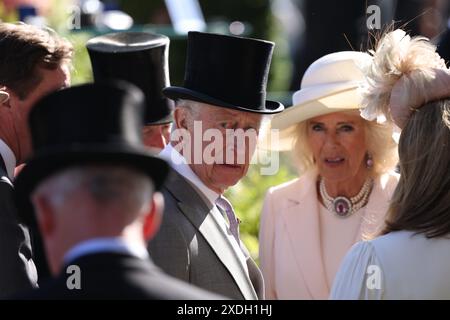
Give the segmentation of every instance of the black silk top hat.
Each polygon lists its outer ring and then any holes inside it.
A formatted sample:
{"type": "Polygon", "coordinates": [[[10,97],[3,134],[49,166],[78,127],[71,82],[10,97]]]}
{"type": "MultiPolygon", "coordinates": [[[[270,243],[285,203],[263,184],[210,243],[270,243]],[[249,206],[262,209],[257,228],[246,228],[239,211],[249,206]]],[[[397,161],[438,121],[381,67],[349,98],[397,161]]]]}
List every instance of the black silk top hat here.
{"type": "Polygon", "coordinates": [[[157,157],[142,144],[141,132],[143,125],[144,103],[144,97],[140,89],[130,83],[113,81],[115,82],[80,85],[52,93],[36,103],[29,116],[29,123],[34,151],[34,155],[28,162],[16,179],[15,187],[19,216],[26,224],[33,225],[35,221],[33,217],[30,200],[31,194],[40,181],[65,168],[73,166],[102,164],[126,166],[142,172],[151,178],[156,189],[160,188],[168,173],[168,164],[163,160],[157,157]]]}
{"type": "Polygon", "coordinates": [[[120,33],[112,33],[96,37],[89,40],[86,45],[91,61],[94,79],[95,82],[111,79],[118,79],[125,80],[134,84],[140,88],[145,94],[146,102],[145,125],[152,125],[163,124],[172,122],[173,101],[165,97],[162,93],[162,89],[170,85],[168,58],[169,38],[162,35],[143,32],[124,32],[120,33]]]}
{"type": "Polygon", "coordinates": [[[271,59],[274,47],[273,42],[240,37],[198,32],[188,32],[188,44],[184,82],[182,87],[173,86],[163,89],[164,94],[173,100],[182,99],[192,100],[222,107],[257,113],[268,114],[281,112],[284,108],[281,103],[273,101],[266,101],[266,89],[271,59]]]}

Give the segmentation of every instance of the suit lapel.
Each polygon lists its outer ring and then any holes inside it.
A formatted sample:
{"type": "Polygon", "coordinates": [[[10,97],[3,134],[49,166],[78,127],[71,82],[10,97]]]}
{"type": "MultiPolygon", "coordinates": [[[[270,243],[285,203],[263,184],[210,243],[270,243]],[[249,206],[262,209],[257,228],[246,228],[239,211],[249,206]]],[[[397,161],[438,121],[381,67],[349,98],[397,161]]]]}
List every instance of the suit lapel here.
{"type": "Polygon", "coordinates": [[[294,258],[312,299],[327,299],[329,290],[324,269],[321,245],[319,218],[319,203],[316,194],[316,174],[310,173],[299,179],[297,188],[292,188],[297,191],[286,197],[285,211],[281,213],[290,242],[290,247],[294,258]],[[301,190],[299,194],[297,190],[301,190]]]}
{"type": "Polygon", "coordinates": [[[250,281],[252,282],[254,291],[255,291],[258,297],[258,299],[263,300],[265,299],[265,292],[264,281],[262,273],[255,262],[248,253],[246,263],[247,261],[247,267],[249,271],[250,281]]]}
{"type": "Polygon", "coordinates": [[[206,203],[201,197],[196,189],[177,173],[174,170],[172,177],[165,185],[168,190],[178,201],[178,208],[201,234],[220,260],[230,273],[243,295],[245,299],[257,299],[257,295],[253,287],[248,274],[240,262],[238,257],[228,239],[222,230],[212,211],[217,210],[216,214],[221,214],[215,206],[209,209],[206,203]]]}

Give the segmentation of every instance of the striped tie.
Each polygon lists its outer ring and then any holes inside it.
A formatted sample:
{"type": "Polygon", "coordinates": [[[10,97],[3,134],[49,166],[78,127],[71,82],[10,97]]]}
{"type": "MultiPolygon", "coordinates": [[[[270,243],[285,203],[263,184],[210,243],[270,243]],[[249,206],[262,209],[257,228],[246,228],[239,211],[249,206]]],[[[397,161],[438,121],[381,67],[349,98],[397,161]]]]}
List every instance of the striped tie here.
{"type": "Polygon", "coordinates": [[[229,223],[229,228],[232,234],[235,238],[238,244],[240,244],[239,235],[239,223],[237,218],[235,215],[233,208],[231,204],[225,197],[221,196],[216,200],[216,205],[226,213],[229,223]]]}

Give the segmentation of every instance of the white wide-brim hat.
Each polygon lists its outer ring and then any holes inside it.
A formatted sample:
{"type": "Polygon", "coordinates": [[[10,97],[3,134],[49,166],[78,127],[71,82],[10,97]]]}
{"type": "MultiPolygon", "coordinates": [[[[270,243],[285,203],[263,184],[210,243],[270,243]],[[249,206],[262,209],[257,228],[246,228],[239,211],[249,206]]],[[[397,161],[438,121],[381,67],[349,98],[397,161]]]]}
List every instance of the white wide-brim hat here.
{"type": "Polygon", "coordinates": [[[352,51],[343,51],[326,55],[320,58],[311,64],[306,71],[302,79],[300,90],[294,93],[293,98],[293,105],[274,117],[271,121],[271,129],[276,129],[281,130],[279,133],[279,142],[275,146],[273,139],[271,148],[278,150],[287,150],[292,148],[294,139],[297,133],[295,131],[295,125],[301,122],[318,116],[336,112],[347,111],[360,108],[361,96],[359,93],[359,87],[363,84],[364,78],[363,69],[367,67],[372,61],[372,57],[367,53],[352,51]]]}

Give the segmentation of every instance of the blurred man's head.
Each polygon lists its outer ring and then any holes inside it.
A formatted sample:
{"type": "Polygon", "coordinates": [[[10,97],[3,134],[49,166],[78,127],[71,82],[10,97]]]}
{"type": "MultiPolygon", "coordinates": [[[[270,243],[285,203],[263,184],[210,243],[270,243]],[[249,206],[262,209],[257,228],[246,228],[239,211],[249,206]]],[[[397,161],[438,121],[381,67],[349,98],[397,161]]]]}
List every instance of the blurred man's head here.
{"type": "Polygon", "coordinates": [[[65,253],[76,244],[92,238],[123,237],[130,241],[143,244],[152,237],[158,228],[163,205],[163,199],[160,193],[154,193],[153,183],[149,177],[135,170],[125,167],[109,165],[94,165],[67,168],[47,178],[39,183],[32,195],[32,201],[35,209],[40,230],[43,237],[50,267],[53,274],[59,273],[65,253]]]}
{"type": "Polygon", "coordinates": [[[0,23],[0,90],[9,95],[9,99],[5,99],[0,106],[0,111],[3,129],[1,133],[2,137],[14,152],[19,164],[25,161],[31,155],[31,141],[26,122],[29,113],[35,102],[49,93],[70,85],[70,62],[73,50],[72,45],[67,41],[61,38],[49,29],[41,29],[27,24],[18,24],[0,23]]]}

